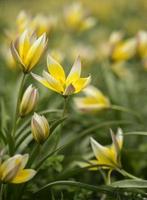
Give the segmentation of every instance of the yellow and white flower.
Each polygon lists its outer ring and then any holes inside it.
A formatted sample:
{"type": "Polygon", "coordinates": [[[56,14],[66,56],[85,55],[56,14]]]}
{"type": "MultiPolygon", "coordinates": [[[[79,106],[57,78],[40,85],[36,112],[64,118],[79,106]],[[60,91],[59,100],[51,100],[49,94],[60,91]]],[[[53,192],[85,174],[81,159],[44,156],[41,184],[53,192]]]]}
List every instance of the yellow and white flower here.
{"type": "Polygon", "coordinates": [[[87,15],[84,9],[80,3],[75,3],[71,5],[66,7],[64,15],[65,23],[67,26],[68,27],[72,30],[81,31],[86,30],[94,26],[96,22],[95,18],[89,16],[85,16],[87,15]]]}
{"type": "Polygon", "coordinates": [[[35,31],[35,32],[37,35],[38,36],[42,35],[44,33],[50,33],[54,28],[56,26],[57,20],[55,17],[51,16],[48,16],[50,17],[40,14],[36,15],[31,21],[30,24],[30,28],[35,31]]]}
{"type": "Polygon", "coordinates": [[[36,113],[35,113],[32,118],[31,123],[31,128],[33,136],[33,137],[37,143],[42,144],[48,137],[50,132],[50,128],[47,120],[44,116],[39,115],[36,113]]]}
{"type": "Polygon", "coordinates": [[[49,72],[43,71],[42,77],[37,75],[33,73],[32,74],[33,77],[46,87],[54,91],[63,95],[63,96],[67,96],[72,94],[80,92],[83,89],[89,84],[91,78],[90,77],[90,76],[86,78],[81,78],[81,62],[79,57],[76,59],[72,67],[70,72],[66,78],[66,76],[63,68],[56,60],[49,56],[48,55],[47,62],[48,71],[49,72]]]}
{"type": "Polygon", "coordinates": [[[43,53],[47,44],[46,34],[45,33],[38,38],[37,38],[34,36],[30,36],[30,35],[28,31],[29,30],[25,30],[16,40],[11,43],[11,51],[13,56],[18,63],[20,63],[22,69],[24,73],[27,73],[31,71],[35,66],[38,62],[41,57],[41,56],[43,53]]]}
{"type": "Polygon", "coordinates": [[[115,61],[123,60],[127,60],[131,58],[135,55],[137,46],[137,42],[136,38],[132,38],[127,40],[123,42],[122,42],[115,46],[115,48],[113,50],[112,55],[112,59],[115,61]]]}
{"type": "Polygon", "coordinates": [[[77,108],[79,110],[82,112],[90,112],[92,113],[97,112],[101,110],[106,109],[110,107],[110,103],[108,98],[104,96],[102,92],[95,87],[91,85],[87,87],[82,91],[85,93],[85,97],[78,97],[74,98],[74,101],[77,108]]]}
{"type": "Polygon", "coordinates": [[[25,90],[25,91],[22,98],[20,105],[20,109],[19,110],[20,116],[24,116],[28,114],[33,111],[36,105],[38,98],[39,95],[38,90],[31,85],[25,90]]]}
{"type": "Polygon", "coordinates": [[[16,184],[23,183],[30,180],[31,179],[35,176],[36,172],[35,170],[31,169],[24,169],[28,161],[29,156],[27,155],[29,154],[22,155],[18,154],[14,156],[9,158],[2,163],[1,162],[0,169],[0,181],[6,183],[12,183],[16,184]]]}
{"type": "Polygon", "coordinates": [[[114,135],[112,131],[111,132],[112,141],[113,141],[112,145],[108,146],[107,147],[103,146],[99,143],[93,138],[91,136],[90,140],[92,148],[94,155],[97,158],[94,160],[92,160],[88,163],[100,165],[101,167],[108,168],[113,168],[111,169],[119,168],[121,167],[120,158],[120,152],[122,148],[123,142],[123,133],[121,129],[119,128],[117,132],[116,136],[114,135]]]}

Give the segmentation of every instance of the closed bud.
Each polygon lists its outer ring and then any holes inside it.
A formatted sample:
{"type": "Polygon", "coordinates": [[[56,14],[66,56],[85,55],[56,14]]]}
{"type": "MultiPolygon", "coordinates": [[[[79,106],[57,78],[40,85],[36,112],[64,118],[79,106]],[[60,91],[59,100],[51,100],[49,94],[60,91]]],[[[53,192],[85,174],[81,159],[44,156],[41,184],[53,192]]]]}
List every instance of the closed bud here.
{"type": "Polygon", "coordinates": [[[50,132],[50,128],[47,120],[44,116],[39,115],[36,113],[35,113],[32,118],[31,123],[31,128],[33,136],[33,137],[36,141],[37,143],[42,144],[48,137],[50,132]]]}
{"type": "Polygon", "coordinates": [[[25,91],[20,104],[20,108],[19,110],[20,116],[23,116],[21,117],[25,116],[34,110],[35,107],[38,99],[39,93],[38,95],[38,90],[31,85],[25,90],[27,91],[25,91]]]}

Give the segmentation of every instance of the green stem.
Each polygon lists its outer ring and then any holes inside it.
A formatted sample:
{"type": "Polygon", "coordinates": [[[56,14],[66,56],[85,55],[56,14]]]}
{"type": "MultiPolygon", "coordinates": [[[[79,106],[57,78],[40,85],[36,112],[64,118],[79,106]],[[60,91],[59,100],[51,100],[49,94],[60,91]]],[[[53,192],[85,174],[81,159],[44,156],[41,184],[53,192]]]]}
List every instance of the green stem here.
{"type": "Polygon", "coordinates": [[[16,105],[15,113],[14,118],[13,126],[11,134],[11,138],[10,149],[10,155],[13,155],[15,150],[14,151],[15,147],[15,134],[17,126],[21,118],[20,118],[18,114],[19,110],[19,106],[21,98],[23,88],[26,76],[26,75],[27,74],[23,73],[19,89],[18,94],[16,105]]]}
{"type": "Polygon", "coordinates": [[[3,200],[3,196],[4,188],[4,184],[2,182],[0,192],[0,200],[3,200]]]}
{"type": "Polygon", "coordinates": [[[111,176],[112,170],[111,168],[108,172],[107,177],[107,185],[110,185],[111,183],[111,176]]]}
{"type": "Polygon", "coordinates": [[[68,100],[68,96],[64,97],[64,105],[63,110],[62,117],[64,117],[66,113],[67,102],[68,100]]]}
{"type": "Polygon", "coordinates": [[[131,179],[138,180],[143,180],[129,173],[123,169],[116,169],[117,171],[125,177],[127,177],[131,179]]]}
{"type": "MultiPolygon", "coordinates": [[[[62,123],[59,128],[60,128],[60,129],[55,142],[55,143],[54,149],[55,151],[58,146],[60,140],[62,128],[63,127],[63,123],[62,123]]],[[[63,108],[62,117],[64,117],[66,113],[66,109],[67,105],[68,96],[64,96],[64,104],[63,108]]]]}

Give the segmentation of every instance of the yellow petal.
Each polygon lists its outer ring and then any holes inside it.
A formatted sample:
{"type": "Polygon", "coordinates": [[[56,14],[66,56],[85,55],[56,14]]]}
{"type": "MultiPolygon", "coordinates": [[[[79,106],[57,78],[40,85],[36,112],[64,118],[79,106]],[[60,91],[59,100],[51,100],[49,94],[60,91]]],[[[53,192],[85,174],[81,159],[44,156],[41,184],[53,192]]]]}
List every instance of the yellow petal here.
{"type": "Polygon", "coordinates": [[[22,154],[22,159],[20,169],[24,169],[24,167],[25,167],[27,163],[29,158],[29,154],[24,154],[23,156],[22,154]]]}
{"type": "Polygon", "coordinates": [[[16,156],[11,157],[3,162],[0,167],[0,176],[1,180],[4,180],[9,174],[10,176],[12,172],[14,177],[15,175],[19,169],[21,165],[22,159],[22,155],[18,154],[19,155],[14,155],[16,156]],[[16,166],[18,166],[17,171],[15,169],[16,169],[16,166]],[[15,174],[14,175],[14,170],[15,170],[15,174]]]}
{"type": "Polygon", "coordinates": [[[59,93],[63,93],[64,89],[62,84],[52,76],[48,73],[44,71],[43,72],[43,77],[45,78],[52,88],[54,88],[54,91],[57,91],[59,93]]]}
{"type": "Polygon", "coordinates": [[[28,68],[29,71],[34,67],[40,58],[45,48],[46,44],[46,35],[44,34],[38,38],[33,44],[30,48],[24,61],[24,63],[28,68]]]}
{"type": "Polygon", "coordinates": [[[81,91],[83,89],[90,83],[91,79],[90,75],[88,78],[82,78],[78,79],[74,84],[73,82],[73,86],[75,87],[75,93],[77,93],[81,91]]]}
{"type": "Polygon", "coordinates": [[[123,143],[123,132],[121,128],[118,128],[117,134],[116,137],[120,150],[122,149],[123,143]]]}
{"type": "Polygon", "coordinates": [[[57,92],[59,91],[55,90],[55,88],[53,88],[50,84],[45,78],[33,73],[30,74],[33,76],[34,80],[35,79],[41,83],[41,84],[50,89],[57,92]]]}
{"type": "Polygon", "coordinates": [[[19,39],[19,54],[22,60],[24,59],[27,54],[30,47],[30,43],[28,33],[28,31],[27,30],[23,32],[19,39]]]}
{"type": "Polygon", "coordinates": [[[12,179],[11,183],[20,184],[18,183],[23,183],[30,180],[31,179],[35,176],[36,172],[35,170],[31,169],[24,169],[26,170],[21,170],[14,179],[12,179]]]}
{"type": "Polygon", "coordinates": [[[50,56],[48,56],[47,61],[48,70],[51,75],[56,79],[62,82],[63,83],[65,83],[65,74],[63,69],[61,65],[54,59],[50,56]]]}
{"type": "Polygon", "coordinates": [[[99,162],[99,164],[103,165],[114,166],[115,166],[115,158],[116,160],[114,152],[112,151],[111,150],[109,147],[105,147],[100,144],[95,140],[92,137],[91,140],[91,145],[95,156],[99,162]]]}
{"type": "Polygon", "coordinates": [[[75,61],[68,76],[66,80],[66,84],[69,85],[70,83],[74,83],[75,82],[80,78],[81,72],[81,61],[79,56],[75,61]]]}
{"type": "Polygon", "coordinates": [[[131,38],[133,39],[130,39],[126,41],[123,43],[117,45],[113,52],[112,57],[115,60],[127,60],[131,58],[136,52],[136,50],[137,42],[135,38],[131,38]]]}

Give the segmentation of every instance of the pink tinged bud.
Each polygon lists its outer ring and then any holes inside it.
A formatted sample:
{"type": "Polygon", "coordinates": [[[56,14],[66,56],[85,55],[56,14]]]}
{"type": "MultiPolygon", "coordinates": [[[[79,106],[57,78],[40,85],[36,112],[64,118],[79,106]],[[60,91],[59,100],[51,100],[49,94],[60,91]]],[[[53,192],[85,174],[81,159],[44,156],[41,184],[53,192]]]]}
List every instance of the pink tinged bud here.
{"type": "Polygon", "coordinates": [[[23,95],[20,105],[20,110],[19,108],[20,116],[24,117],[22,116],[25,116],[30,113],[34,110],[37,103],[37,102],[39,95],[38,90],[31,85],[26,89],[26,90],[23,95]]]}
{"type": "Polygon", "coordinates": [[[50,132],[50,128],[47,120],[44,116],[39,115],[36,113],[35,113],[32,118],[31,123],[31,128],[34,140],[38,143],[41,144],[48,138],[50,132]]]}

